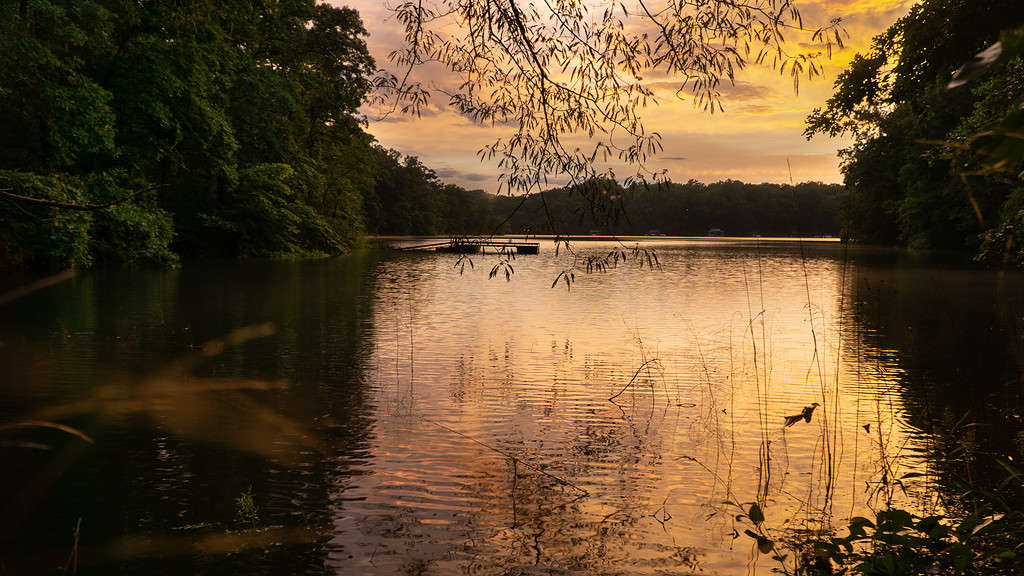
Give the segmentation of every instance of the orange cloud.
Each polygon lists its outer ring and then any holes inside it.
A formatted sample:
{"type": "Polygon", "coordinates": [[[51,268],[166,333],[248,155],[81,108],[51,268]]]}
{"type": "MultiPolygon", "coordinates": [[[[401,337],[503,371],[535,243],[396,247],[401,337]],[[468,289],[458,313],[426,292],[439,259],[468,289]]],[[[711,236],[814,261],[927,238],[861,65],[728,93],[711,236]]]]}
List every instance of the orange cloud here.
{"type": "MultiPolygon", "coordinates": [[[[646,84],[658,94],[659,103],[644,110],[642,116],[648,130],[662,133],[665,150],[651,165],[666,169],[675,181],[695,178],[707,181],[729,178],[755,182],[785,182],[790,178],[785,159],[789,158],[795,180],[841,181],[837,151],[850,143],[843,140],[816,139],[809,142],[802,137],[804,120],[814,107],[822,105],[831,94],[833,82],[857,51],[864,50],[875,36],[908,11],[913,2],[909,0],[809,0],[798,3],[806,26],[826,22],[833,17],[841,17],[846,30],[845,49],[834,49],[830,60],[823,60],[823,77],[801,81],[799,92],[795,94],[791,77],[754,65],[739,73],[735,86],[724,82],[719,89],[726,112],[711,115],[696,107],[687,93],[675,94],[680,84],[666,77],[650,77],[646,84]]],[[[445,180],[472,188],[497,189],[498,173],[493,163],[481,162],[476,151],[508,132],[508,128],[480,126],[447,108],[445,97],[431,102],[420,118],[392,117],[382,123],[374,121],[373,109],[367,111],[371,121],[369,130],[384,145],[419,157],[445,180]]],[[[370,35],[368,46],[382,68],[388,65],[387,55],[403,42],[403,29],[380,0],[352,0],[344,3],[360,11],[370,35]]],[[[809,32],[793,32],[786,38],[794,51],[824,51],[823,47],[813,43],[809,32]]],[[[421,71],[421,80],[447,86],[452,78],[436,68],[421,71]]]]}

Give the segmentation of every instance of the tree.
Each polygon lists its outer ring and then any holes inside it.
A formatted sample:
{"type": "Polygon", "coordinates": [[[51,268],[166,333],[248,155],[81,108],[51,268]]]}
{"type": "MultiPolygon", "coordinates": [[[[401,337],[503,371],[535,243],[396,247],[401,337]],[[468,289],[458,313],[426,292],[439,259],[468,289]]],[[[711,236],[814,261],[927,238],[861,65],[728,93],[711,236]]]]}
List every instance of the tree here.
{"type": "Polygon", "coordinates": [[[988,66],[969,65],[973,55],[993,45],[1002,30],[1024,24],[1024,6],[1014,0],[954,1],[927,0],[911,8],[910,13],[874,39],[869,53],[857,56],[836,81],[834,96],[808,117],[806,135],[853,135],[854,145],[841,152],[848,195],[845,203],[847,235],[862,242],[909,245],[913,247],[976,250],[1010,213],[1021,181],[986,168],[984,158],[962,153],[978,147],[980,134],[996,128],[1001,119],[1016,112],[1024,96],[1021,60],[1009,55],[988,66]],[[978,81],[949,83],[956,70],[973,70],[978,81]]]}
{"type": "Polygon", "coordinates": [[[181,3],[162,0],[140,3],[105,0],[17,2],[0,2],[0,225],[0,268],[27,265],[84,266],[107,260],[166,264],[179,256],[339,253],[354,243],[362,230],[361,195],[372,140],[363,130],[359,108],[366,97],[375,66],[365,46],[366,32],[356,11],[307,0],[283,2],[239,1],[181,3]]]}

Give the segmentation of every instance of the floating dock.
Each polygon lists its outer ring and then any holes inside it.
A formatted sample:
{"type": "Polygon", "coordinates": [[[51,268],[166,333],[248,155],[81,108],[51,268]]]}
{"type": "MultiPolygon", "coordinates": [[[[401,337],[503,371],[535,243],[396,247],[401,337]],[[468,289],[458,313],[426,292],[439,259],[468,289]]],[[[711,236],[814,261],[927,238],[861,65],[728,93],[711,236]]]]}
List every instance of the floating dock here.
{"type": "Polygon", "coordinates": [[[447,241],[401,247],[397,249],[405,251],[429,251],[460,254],[473,254],[491,251],[498,253],[512,251],[519,254],[539,254],[539,242],[504,240],[472,239],[461,238],[447,241]]]}

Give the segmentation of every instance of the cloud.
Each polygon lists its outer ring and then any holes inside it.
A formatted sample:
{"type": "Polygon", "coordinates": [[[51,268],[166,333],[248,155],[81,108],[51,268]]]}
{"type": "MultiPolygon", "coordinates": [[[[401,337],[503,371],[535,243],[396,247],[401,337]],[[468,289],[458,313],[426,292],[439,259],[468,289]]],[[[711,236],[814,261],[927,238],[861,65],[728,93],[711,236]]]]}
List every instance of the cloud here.
{"type": "MultiPolygon", "coordinates": [[[[772,98],[778,96],[779,92],[775,87],[766,85],[757,85],[747,81],[737,80],[734,84],[725,79],[716,89],[724,101],[743,101],[772,98]]],[[[658,92],[675,94],[681,87],[681,80],[674,81],[662,80],[645,83],[645,87],[658,92]]],[[[680,96],[693,96],[687,89],[680,93],[680,96]]]]}
{"type": "Polygon", "coordinates": [[[495,175],[476,172],[463,171],[450,167],[442,167],[435,170],[435,174],[443,180],[453,180],[459,182],[476,182],[476,183],[495,180],[495,175]]]}
{"type": "Polygon", "coordinates": [[[747,104],[737,108],[737,112],[744,114],[762,115],[769,114],[777,110],[774,106],[767,104],[747,104]]]}
{"type": "Polygon", "coordinates": [[[373,122],[384,123],[402,123],[415,122],[424,118],[431,118],[445,113],[446,109],[432,101],[428,102],[419,109],[418,114],[414,114],[410,112],[404,112],[400,109],[392,110],[393,104],[390,102],[385,103],[381,106],[368,109],[370,118],[373,122]]]}
{"type": "MultiPolygon", "coordinates": [[[[658,92],[659,103],[640,112],[647,130],[662,133],[665,151],[653,161],[652,167],[669,169],[673,179],[693,177],[707,180],[729,178],[753,181],[788,181],[787,158],[791,160],[794,180],[840,181],[836,151],[850,142],[820,138],[808,142],[801,136],[806,115],[831,95],[834,78],[845,68],[855,52],[864,52],[871,40],[907,12],[915,0],[797,0],[806,26],[812,29],[840,16],[846,32],[844,49],[833,48],[831,60],[822,56],[823,77],[810,80],[803,78],[797,95],[790,77],[754,63],[737,72],[736,85],[723,81],[718,88],[726,112],[712,115],[693,106],[693,95],[684,92],[685,103],[674,97],[682,81],[662,73],[647,73],[644,85],[658,92]]],[[[450,108],[444,96],[432,99],[420,118],[392,114],[386,122],[375,122],[374,110],[366,110],[371,122],[369,130],[382,144],[408,154],[416,154],[444,180],[466,186],[497,190],[499,169],[493,159],[481,162],[476,152],[484,146],[511,134],[509,126],[481,126],[450,108]]],[[[379,0],[333,0],[334,5],[345,4],[359,11],[369,32],[368,45],[379,67],[395,70],[386,56],[403,43],[403,30],[386,3],[379,0]]],[[[427,85],[451,89],[454,76],[433,64],[415,70],[415,79],[427,85]]],[[[822,50],[808,31],[787,33],[791,52],[822,50]]],[[[582,134],[564,139],[587,150],[594,144],[582,134]]],[[[615,166],[617,173],[630,174],[629,168],[615,166]]]]}

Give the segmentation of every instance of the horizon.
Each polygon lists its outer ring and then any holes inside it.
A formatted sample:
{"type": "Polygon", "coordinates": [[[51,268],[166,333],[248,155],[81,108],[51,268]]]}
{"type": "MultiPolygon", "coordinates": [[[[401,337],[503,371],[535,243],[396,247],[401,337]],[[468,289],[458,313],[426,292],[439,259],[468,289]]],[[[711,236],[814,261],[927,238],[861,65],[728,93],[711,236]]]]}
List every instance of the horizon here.
{"type": "MultiPolygon", "coordinates": [[[[645,108],[642,117],[651,130],[662,133],[664,148],[649,164],[653,170],[667,169],[667,178],[678,183],[694,179],[706,184],[732,179],[748,183],[779,184],[809,182],[842,183],[838,151],[852,143],[850,138],[803,137],[805,117],[831,97],[834,82],[856,53],[863,51],[874,37],[908,12],[915,0],[809,0],[797,3],[807,26],[812,29],[834,17],[842,18],[846,33],[843,48],[833,48],[831,58],[822,55],[822,74],[814,79],[802,78],[796,94],[791,78],[754,63],[737,73],[734,86],[725,80],[719,88],[724,112],[710,113],[697,108],[692,100],[675,98],[668,78],[649,78],[645,81],[657,91],[658,103],[645,108]]],[[[476,152],[499,135],[501,129],[478,125],[449,109],[441,97],[434,96],[424,108],[420,117],[398,114],[382,119],[379,109],[365,104],[362,110],[369,123],[367,130],[382,145],[419,159],[445,182],[496,193],[500,171],[493,162],[481,161],[476,152]]],[[[333,1],[329,4],[357,9],[368,32],[367,45],[379,68],[394,71],[387,55],[403,43],[401,27],[384,4],[365,0],[333,1]]],[[[451,74],[422,65],[413,74],[435,86],[443,86],[451,74]]],[[[809,33],[788,37],[787,44],[807,49],[809,33]]],[[[559,188],[568,183],[552,177],[545,189],[559,188]]]]}

